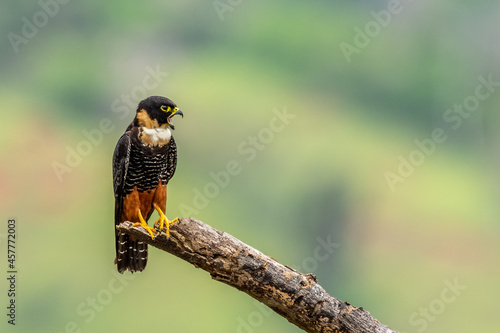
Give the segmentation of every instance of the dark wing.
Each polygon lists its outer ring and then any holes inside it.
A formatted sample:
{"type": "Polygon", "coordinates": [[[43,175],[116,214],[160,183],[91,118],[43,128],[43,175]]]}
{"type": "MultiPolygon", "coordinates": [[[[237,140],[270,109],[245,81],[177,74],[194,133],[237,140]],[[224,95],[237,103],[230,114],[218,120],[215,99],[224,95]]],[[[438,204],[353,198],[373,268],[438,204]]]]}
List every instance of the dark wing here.
{"type": "Polygon", "coordinates": [[[174,139],[172,135],[169,143],[169,147],[167,157],[167,168],[166,182],[165,184],[169,183],[168,182],[173,176],[175,172],[177,163],[177,147],[174,139]]]}
{"type": "Polygon", "coordinates": [[[113,186],[115,194],[115,224],[120,224],[121,207],[123,202],[123,189],[125,185],[125,179],[127,175],[128,166],[130,158],[130,132],[125,132],[121,137],[117,144],[116,143],[115,151],[113,155],[113,186]]]}
{"type": "Polygon", "coordinates": [[[113,179],[115,202],[115,225],[120,224],[123,200],[123,191],[129,163],[130,155],[131,141],[130,136],[130,132],[125,132],[121,137],[118,142],[115,149],[113,157],[113,179]]]}

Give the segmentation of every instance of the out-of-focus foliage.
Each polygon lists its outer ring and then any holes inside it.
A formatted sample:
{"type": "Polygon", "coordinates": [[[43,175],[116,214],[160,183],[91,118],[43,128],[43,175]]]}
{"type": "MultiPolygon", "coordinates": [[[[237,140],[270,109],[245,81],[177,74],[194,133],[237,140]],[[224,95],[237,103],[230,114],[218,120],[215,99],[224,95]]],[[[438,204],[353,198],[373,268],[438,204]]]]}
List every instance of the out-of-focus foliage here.
{"type": "MultiPolygon", "coordinates": [[[[1,11],[0,70],[1,129],[0,200],[3,219],[18,219],[18,328],[22,332],[117,332],[165,330],[171,332],[299,332],[297,328],[243,294],[211,280],[207,274],[174,257],[152,249],[145,273],[119,277],[113,265],[114,251],[111,158],[116,141],[132,119],[138,99],[151,95],[167,95],[184,111],[184,119],[174,118],[179,154],[178,171],[169,185],[168,217],[190,215],[227,232],[300,271],[314,273],[329,293],[370,311],[376,318],[402,332],[493,332],[500,324],[494,313],[498,297],[500,136],[498,84],[480,88],[482,80],[500,82],[498,37],[500,5],[492,1],[402,1],[397,10],[384,1],[250,1],[119,2],[73,1],[63,4],[50,0],[38,2],[8,2],[1,11]],[[238,164],[238,172],[228,177],[225,171],[229,162],[238,164]],[[429,141],[437,129],[447,139],[438,143],[429,141]],[[358,50],[345,57],[347,43],[358,50]],[[466,102],[462,113],[452,109],[466,102]],[[16,44],[13,33],[24,40],[16,44]],[[484,98],[474,99],[477,90],[484,98]]],[[[0,232],[2,266],[6,263],[5,227],[0,232]]],[[[1,293],[6,305],[7,281],[2,278],[1,293]]]]}

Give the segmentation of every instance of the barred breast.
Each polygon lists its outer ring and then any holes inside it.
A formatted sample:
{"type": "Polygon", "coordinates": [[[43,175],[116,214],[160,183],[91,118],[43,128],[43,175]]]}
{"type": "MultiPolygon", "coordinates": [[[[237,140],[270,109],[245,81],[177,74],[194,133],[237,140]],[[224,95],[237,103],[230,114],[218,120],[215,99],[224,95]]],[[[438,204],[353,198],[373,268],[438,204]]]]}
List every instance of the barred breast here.
{"type": "Polygon", "coordinates": [[[168,145],[160,147],[151,147],[137,142],[133,142],[130,153],[130,159],[124,187],[125,194],[131,193],[135,186],[141,192],[155,189],[158,185],[161,178],[163,184],[167,183],[167,177],[169,166],[169,162],[167,157],[169,152],[169,147],[168,145]]]}

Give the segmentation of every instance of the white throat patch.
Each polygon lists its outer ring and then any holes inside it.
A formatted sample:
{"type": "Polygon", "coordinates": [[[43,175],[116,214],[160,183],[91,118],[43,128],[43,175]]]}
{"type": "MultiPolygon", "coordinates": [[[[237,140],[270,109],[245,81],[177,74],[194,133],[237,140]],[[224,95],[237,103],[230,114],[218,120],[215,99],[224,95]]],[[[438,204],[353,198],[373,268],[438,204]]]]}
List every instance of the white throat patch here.
{"type": "Polygon", "coordinates": [[[171,132],[169,128],[155,128],[151,129],[147,128],[143,128],[142,141],[146,144],[151,146],[160,145],[164,145],[168,143],[170,141],[171,137],[171,132]]]}

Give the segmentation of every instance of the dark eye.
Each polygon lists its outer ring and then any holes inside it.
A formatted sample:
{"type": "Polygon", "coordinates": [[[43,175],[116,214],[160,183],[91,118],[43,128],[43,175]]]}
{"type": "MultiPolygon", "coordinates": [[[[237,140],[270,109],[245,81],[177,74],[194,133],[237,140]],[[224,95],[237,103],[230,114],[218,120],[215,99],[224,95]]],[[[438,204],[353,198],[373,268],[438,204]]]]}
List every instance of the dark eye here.
{"type": "Polygon", "coordinates": [[[162,111],[167,112],[171,111],[171,108],[172,107],[163,105],[160,107],[162,111]]]}

